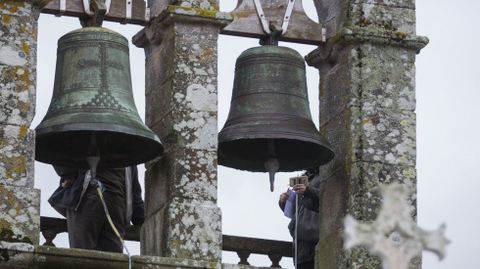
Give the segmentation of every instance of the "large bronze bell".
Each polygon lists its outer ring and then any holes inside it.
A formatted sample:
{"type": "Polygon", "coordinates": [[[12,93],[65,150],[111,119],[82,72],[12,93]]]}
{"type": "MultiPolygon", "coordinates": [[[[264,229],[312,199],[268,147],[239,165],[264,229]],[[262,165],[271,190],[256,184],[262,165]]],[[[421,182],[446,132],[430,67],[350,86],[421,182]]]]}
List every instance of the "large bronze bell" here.
{"type": "Polygon", "coordinates": [[[145,162],[154,158],[162,153],[163,147],[158,137],[141,121],[134,103],[131,82],[128,45],[127,39],[121,35],[105,28],[97,27],[87,27],[70,32],[63,36],[58,43],[56,71],[53,95],[48,111],[42,122],[36,128],[36,160],[52,164],[79,167],[88,167],[85,157],[94,156],[100,156],[100,167],[124,167],[145,162]]]}
{"type": "Polygon", "coordinates": [[[272,191],[275,171],[297,171],[321,165],[330,161],[334,156],[331,147],[325,138],[321,136],[311,119],[307,91],[304,59],[299,53],[291,48],[268,45],[249,49],[243,52],[237,59],[231,105],[227,121],[219,134],[218,162],[222,165],[238,169],[256,172],[270,172],[270,187],[272,191]]]}

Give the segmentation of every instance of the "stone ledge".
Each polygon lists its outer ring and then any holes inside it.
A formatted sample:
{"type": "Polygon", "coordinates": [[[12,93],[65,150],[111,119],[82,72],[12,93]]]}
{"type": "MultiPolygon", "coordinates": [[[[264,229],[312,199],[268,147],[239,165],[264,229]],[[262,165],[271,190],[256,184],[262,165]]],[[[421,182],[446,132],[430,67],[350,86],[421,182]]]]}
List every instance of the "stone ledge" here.
{"type": "Polygon", "coordinates": [[[418,52],[428,44],[429,40],[427,37],[410,34],[404,32],[398,31],[385,30],[374,26],[372,27],[360,27],[352,26],[344,28],[335,36],[330,39],[329,38],[329,42],[337,43],[342,41],[348,43],[356,43],[371,42],[375,43],[395,45],[413,49],[418,52]]]}
{"type": "MultiPolygon", "coordinates": [[[[113,269],[128,268],[128,256],[123,254],[89,250],[60,248],[40,246],[34,246],[23,243],[8,243],[0,241],[0,269],[22,269],[26,268],[35,269],[62,269],[66,268],[73,269],[113,269]]],[[[165,257],[143,256],[132,256],[132,269],[154,269],[185,268],[246,269],[263,268],[243,265],[223,264],[216,262],[212,262],[182,259],[177,259],[165,257]]]]}
{"type": "Polygon", "coordinates": [[[329,62],[335,62],[338,55],[339,46],[341,47],[354,44],[368,43],[373,44],[407,48],[413,50],[418,54],[429,42],[428,38],[424,36],[420,36],[399,31],[387,30],[378,27],[372,26],[358,27],[360,26],[349,26],[341,29],[335,34],[327,39],[326,44],[322,45],[308,54],[305,58],[308,65],[318,68],[322,63],[329,62]]]}
{"type": "Polygon", "coordinates": [[[143,48],[147,47],[149,43],[152,44],[160,44],[164,37],[164,33],[167,28],[174,23],[179,22],[203,25],[218,25],[219,28],[222,28],[229,24],[233,19],[229,13],[217,11],[213,11],[197,8],[191,8],[169,5],[166,10],[162,11],[159,15],[151,19],[147,26],[135,35],[132,39],[132,43],[138,47],[143,48]]]}

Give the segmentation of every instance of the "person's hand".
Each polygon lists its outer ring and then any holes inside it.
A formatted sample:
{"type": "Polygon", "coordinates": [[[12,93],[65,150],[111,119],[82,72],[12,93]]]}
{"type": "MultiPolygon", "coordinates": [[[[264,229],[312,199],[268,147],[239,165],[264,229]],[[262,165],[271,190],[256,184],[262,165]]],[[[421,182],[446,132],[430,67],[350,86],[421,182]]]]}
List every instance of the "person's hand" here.
{"type": "Polygon", "coordinates": [[[302,195],[304,194],[307,188],[308,187],[304,184],[296,184],[298,185],[294,185],[292,188],[297,194],[302,195]]]}
{"type": "Polygon", "coordinates": [[[288,195],[287,192],[283,192],[282,194],[281,192],[279,199],[279,203],[283,203],[282,204],[286,203],[287,199],[288,199],[288,195]]]}
{"type": "Polygon", "coordinates": [[[72,186],[75,180],[75,178],[62,178],[61,186],[64,188],[68,188],[72,186]]]}

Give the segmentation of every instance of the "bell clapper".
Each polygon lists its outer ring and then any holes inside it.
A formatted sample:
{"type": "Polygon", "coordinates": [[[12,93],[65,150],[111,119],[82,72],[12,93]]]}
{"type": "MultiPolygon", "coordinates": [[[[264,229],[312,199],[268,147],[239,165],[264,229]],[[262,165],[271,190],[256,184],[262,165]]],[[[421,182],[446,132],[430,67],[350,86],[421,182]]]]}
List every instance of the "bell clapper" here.
{"type": "Polygon", "coordinates": [[[279,162],[277,158],[268,158],[265,162],[265,167],[269,174],[270,185],[270,189],[272,193],[274,189],[274,181],[275,173],[278,172],[279,168],[279,162]]]}
{"type": "Polygon", "coordinates": [[[96,176],[96,172],[98,164],[100,160],[100,156],[89,156],[85,158],[89,166],[91,172],[91,176],[92,180],[94,180],[96,176]]]}
{"type": "Polygon", "coordinates": [[[93,186],[95,186],[98,195],[103,207],[106,217],[107,215],[107,220],[111,228],[122,244],[123,248],[126,250],[128,258],[129,266],[128,268],[131,269],[132,265],[131,256],[129,251],[124,242],[124,240],[117,228],[113,222],[104,198],[102,191],[103,186],[96,178],[96,171],[98,164],[100,160],[100,156],[87,156],[86,160],[89,166],[91,173],[91,185],[93,181],[93,186]]]}
{"type": "Polygon", "coordinates": [[[89,166],[91,172],[91,176],[92,180],[94,180],[96,176],[96,172],[100,159],[100,155],[95,134],[94,132],[91,133],[90,142],[87,150],[87,154],[86,161],[89,166]]]}
{"type": "Polygon", "coordinates": [[[268,139],[268,154],[270,157],[266,160],[264,164],[267,171],[269,173],[270,187],[272,193],[274,189],[274,185],[275,173],[279,171],[279,162],[275,155],[274,140],[270,139],[268,139]]]}

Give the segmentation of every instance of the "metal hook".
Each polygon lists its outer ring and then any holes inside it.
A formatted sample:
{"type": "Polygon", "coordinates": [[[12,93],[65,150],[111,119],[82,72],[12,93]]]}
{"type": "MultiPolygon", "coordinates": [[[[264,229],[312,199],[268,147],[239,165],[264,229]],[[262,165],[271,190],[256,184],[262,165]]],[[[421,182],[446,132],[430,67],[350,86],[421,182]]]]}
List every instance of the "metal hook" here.
{"type": "Polygon", "coordinates": [[[101,27],[106,14],[108,14],[111,3],[111,0],[83,0],[84,8],[85,13],[89,15],[89,17],[80,18],[81,25],[84,27],[101,27]]]}
{"type": "Polygon", "coordinates": [[[260,45],[278,45],[278,41],[282,35],[284,35],[287,31],[289,22],[294,8],[295,0],[287,0],[288,2],[283,19],[282,25],[280,29],[274,25],[272,21],[269,22],[265,16],[265,14],[261,5],[260,0],[254,0],[254,4],[264,32],[268,35],[260,40],[260,45]]]}
{"type": "MultiPolygon", "coordinates": [[[[95,15],[94,14],[90,7],[90,2],[96,1],[97,2],[99,1],[97,0],[83,0],[83,4],[85,13],[91,16],[95,15]]],[[[102,0],[104,3],[106,7],[106,13],[104,14],[108,14],[110,9],[111,4],[111,0],[102,0]]]]}

